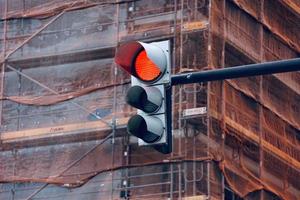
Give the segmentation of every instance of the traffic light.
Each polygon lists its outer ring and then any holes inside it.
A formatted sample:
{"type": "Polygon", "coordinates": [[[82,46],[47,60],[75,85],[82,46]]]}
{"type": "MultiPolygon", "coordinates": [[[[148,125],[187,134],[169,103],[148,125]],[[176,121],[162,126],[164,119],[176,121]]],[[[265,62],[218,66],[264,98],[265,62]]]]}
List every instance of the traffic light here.
{"type": "Polygon", "coordinates": [[[127,131],[131,134],[139,138],[139,145],[150,145],[162,153],[170,153],[172,149],[171,110],[171,88],[170,81],[171,77],[170,66],[170,45],[169,41],[165,41],[149,43],[135,41],[122,44],[117,50],[115,58],[115,62],[123,69],[131,75],[131,86],[126,95],[126,102],[130,105],[138,109],[136,114],[129,119],[127,126],[127,131]]]}

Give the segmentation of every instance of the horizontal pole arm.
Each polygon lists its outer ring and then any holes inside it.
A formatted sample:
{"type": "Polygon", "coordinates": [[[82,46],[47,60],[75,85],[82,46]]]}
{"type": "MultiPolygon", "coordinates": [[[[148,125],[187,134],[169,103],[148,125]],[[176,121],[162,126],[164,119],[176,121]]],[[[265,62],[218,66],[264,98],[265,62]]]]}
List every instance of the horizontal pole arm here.
{"type": "Polygon", "coordinates": [[[275,61],[263,63],[252,64],[233,67],[220,69],[189,73],[183,74],[175,75],[171,77],[171,85],[186,84],[213,81],[219,80],[239,78],[253,76],[271,74],[287,72],[296,71],[300,71],[300,57],[295,59],[283,60],[279,61],[275,61]]]}

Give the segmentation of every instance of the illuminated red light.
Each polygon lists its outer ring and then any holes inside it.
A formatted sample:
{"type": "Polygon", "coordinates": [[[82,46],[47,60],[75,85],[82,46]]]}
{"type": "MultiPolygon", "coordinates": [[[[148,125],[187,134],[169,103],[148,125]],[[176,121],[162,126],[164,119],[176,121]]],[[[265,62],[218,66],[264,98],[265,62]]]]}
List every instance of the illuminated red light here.
{"type": "Polygon", "coordinates": [[[153,81],[159,77],[161,73],[161,71],[159,67],[155,64],[148,58],[145,50],[142,50],[137,56],[135,62],[135,68],[136,76],[140,79],[144,81],[153,81]]]}

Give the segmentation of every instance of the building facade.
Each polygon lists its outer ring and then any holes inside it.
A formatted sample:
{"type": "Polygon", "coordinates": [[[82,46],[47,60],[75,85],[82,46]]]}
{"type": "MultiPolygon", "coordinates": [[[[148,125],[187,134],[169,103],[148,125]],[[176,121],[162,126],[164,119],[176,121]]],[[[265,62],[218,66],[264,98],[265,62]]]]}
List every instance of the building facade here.
{"type": "Polygon", "coordinates": [[[172,74],[176,74],[236,66],[240,65],[300,57],[300,3],[296,0],[118,0],[0,0],[0,64],[1,68],[0,85],[1,102],[0,109],[0,200],[54,199],[86,199],[90,200],[109,199],[223,199],[228,200],[247,199],[300,199],[300,72],[295,72],[212,82],[174,86],[172,92],[173,150],[171,154],[163,155],[151,148],[137,145],[137,139],[126,134],[127,119],[137,111],[125,104],[124,97],[130,85],[130,77],[118,68],[113,59],[117,47],[125,42],[136,40],[147,42],[170,40],[172,52],[172,74]],[[200,114],[190,109],[202,109],[200,114]]]}

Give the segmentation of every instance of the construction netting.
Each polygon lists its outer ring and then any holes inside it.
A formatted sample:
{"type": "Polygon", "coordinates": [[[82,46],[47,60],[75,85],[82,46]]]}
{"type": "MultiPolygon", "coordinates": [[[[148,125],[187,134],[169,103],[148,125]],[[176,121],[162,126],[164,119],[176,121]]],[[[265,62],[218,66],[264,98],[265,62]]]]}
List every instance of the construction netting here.
{"type": "Polygon", "coordinates": [[[240,197],[247,199],[300,199],[300,73],[296,72],[223,81],[174,86],[172,92],[173,150],[171,154],[164,155],[147,146],[138,146],[136,138],[128,135],[126,131],[126,122],[136,111],[125,103],[124,97],[130,85],[130,77],[116,66],[113,58],[117,47],[124,42],[135,40],[148,42],[170,40],[172,52],[172,73],[177,74],[275,60],[300,57],[300,4],[295,1],[282,0],[278,1],[211,0],[64,0],[0,0],[0,64],[1,68],[0,87],[1,102],[0,107],[0,199],[175,199],[224,199],[224,189],[229,188],[240,197]],[[206,112],[189,114],[188,109],[200,108],[206,112]]]}

